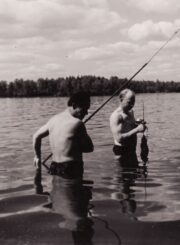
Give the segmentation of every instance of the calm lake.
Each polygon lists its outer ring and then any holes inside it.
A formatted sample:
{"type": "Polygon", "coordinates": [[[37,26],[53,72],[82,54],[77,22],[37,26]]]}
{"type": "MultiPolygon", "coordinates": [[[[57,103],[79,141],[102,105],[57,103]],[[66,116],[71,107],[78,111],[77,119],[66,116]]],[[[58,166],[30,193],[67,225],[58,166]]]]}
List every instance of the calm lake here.
{"type": "MultiPolygon", "coordinates": [[[[0,145],[0,238],[1,244],[125,244],[157,244],[152,237],[154,231],[156,239],[164,237],[161,232],[166,232],[165,224],[170,223],[173,231],[176,227],[180,227],[180,151],[180,95],[176,93],[168,93],[166,94],[141,94],[136,96],[136,104],[134,110],[136,118],[142,118],[144,102],[144,112],[148,127],[149,162],[144,166],[140,157],[140,146],[141,134],[138,135],[137,153],[139,161],[139,168],[132,172],[124,172],[115,160],[112,150],[113,141],[109,126],[109,117],[112,112],[119,104],[118,96],[114,98],[86,124],[88,132],[94,142],[95,152],[88,154],[84,154],[84,164],[85,170],[84,177],[85,183],[79,188],[77,183],[62,182],[52,184],[52,178],[44,167],[42,171],[42,183],[44,192],[53,193],[51,200],[54,204],[54,212],[49,205],[43,205],[50,202],[48,195],[36,195],[34,185],[35,170],[33,165],[32,134],[53,115],[62,111],[66,106],[67,98],[34,98],[0,99],[0,116],[1,120],[0,129],[1,140],[0,145]],[[86,216],[86,220],[81,223],[81,218],[86,216]],[[151,242],[145,239],[151,236],[151,242]],[[157,223],[157,229],[153,229],[157,223]],[[79,202],[82,196],[83,201],[79,202]],[[162,227],[158,225],[162,222],[162,227]]],[[[109,97],[92,97],[89,115],[104,102],[109,97]]],[[[50,152],[48,139],[44,139],[42,147],[43,157],[46,158],[50,152]]],[[[170,244],[168,239],[172,238],[176,240],[180,238],[177,230],[176,234],[172,233],[164,238],[164,244],[170,244]]],[[[49,159],[47,165],[51,164],[49,159]]]]}

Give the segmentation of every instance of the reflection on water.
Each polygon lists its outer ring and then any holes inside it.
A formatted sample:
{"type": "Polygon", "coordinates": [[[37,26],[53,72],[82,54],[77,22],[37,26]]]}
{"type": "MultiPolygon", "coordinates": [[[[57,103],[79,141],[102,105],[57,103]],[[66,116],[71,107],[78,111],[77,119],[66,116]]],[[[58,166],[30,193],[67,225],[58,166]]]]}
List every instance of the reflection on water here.
{"type": "Polygon", "coordinates": [[[114,178],[117,184],[116,189],[117,187],[118,191],[114,193],[112,193],[112,198],[119,201],[122,213],[123,213],[133,220],[137,220],[138,219],[136,215],[137,204],[136,199],[136,193],[134,189],[132,188],[136,186],[136,180],[139,178],[143,178],[146,180],[148,174],[147,171],[147,163],[142,164],[144,165],[139,165],[137,158],[134,154],[133,156],[129,157],[128,155],[127,159],[122,159],[116,160],[116,165],[115,178],[114,178]]]}
{"type": "Polygon", "coordinates": [[[144,163],[143,166],[139,166],[139,161],[138,163],[137,155],[134,153],[130,153],[132,154],[125,155],[120,158],[121,159],[116,159],[116,164],[115,179],[117,184],[116,188],[120,189],[115,193],[112,194],[113,199],[118,200],[120,204],[122,212],[123,213],[129,216],[129,217],[134,220],[138,220],[135,214],[136,212],[136,205],[137,207],[136,201],[135,192],[133,188],[136,184],[136,179],[143,176],[146,178],[147,176],[147,169],[146,164],[148,163],[144,163]]]}
{"type": "Polygon", "coordinates": [[[54,175],[52,183],[52,190],[50,194],[51,207],[53,211],[57,213],[62,215],[65,220],[59,223],[59,227],[62,229],[67,229],[71,231],[74,242],[74,244],[88,244],[92,244],[92,238],[94,233],[93,226],[93,222],[88,216],[89,209],[90,203],[89,203],[92,197],[92,186],[93,182],[84,180],[80,177],[75,179],[66,179],[60,176],[54,175]]]}
{"type": "Polygon", "coordinates": [[[43,190],[42,179],[42,172],[41,168],[38,168],[37,170],[36,168],[34,180],[35,192],[37,194],[43,194],[43,190]]]}
{"type": "Polygon", "coordinates": [[[52,203],[52,210],[58,213],[62,214],[65,220],[59,224],[60,228],[65,228],[71,230],[75,244],[88,244],[92,244],[92,237],[94,232],[93,229],[93,224],[92,220],[88,216],[89,202],[92,197],[92,186],[87,184],[89,183],[80,179],[73,179],[69,180],[58,176],[54,176],[53,181],[53,185],[51,195],[50,195],[52,203]]]}
{"type": "MultiPolygon", "coordinates": [[[[93,199],[92,195],[93,185],[93,181],[89,180],[85,180],[82,176],[77,178],[67,178],[57,175],[53,175],[52,184],[52,189],[49,195],[49,200],[48,204],[45,204],[44,207],[48,208],[54,213],[60,214],[64,218],[58,223],[58,227],[63,230],[64,229],[71,231],[73,242],[74,245],[94,245],[93,238],[95,232],[93,226],[96,221],[100,222],[106,231],[106,234],[111,237],[111,241],[115,239],[116,244],[122,244],[120,236],[116,230],[112,228],[108,221],[108,218],[104,217],[98,217],[98,215],[94,215],[94,211],[93,211],[96,207],[93,203],[89,202],[93,199]]],[[[38,169],[35,174],[34,182],[35,186],[35,190],[37,194],[48,194],[47,192],[43,192],[41,170],[38,169]]]]}

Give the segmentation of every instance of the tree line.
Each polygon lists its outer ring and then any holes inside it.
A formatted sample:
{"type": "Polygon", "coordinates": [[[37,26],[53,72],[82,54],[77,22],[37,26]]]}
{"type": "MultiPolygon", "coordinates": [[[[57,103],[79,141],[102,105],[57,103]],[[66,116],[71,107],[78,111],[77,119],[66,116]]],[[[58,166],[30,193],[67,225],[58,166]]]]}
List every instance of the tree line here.
{"type": "MultiPolygon", "coordinates": [[[[36,81],[31,80],[17,79],[12,82],[0,81],[0,97],[29,97],[52,96],[67,96],[73,92],[84,91],[89,92],[92,96],[111,95],[117,90],[125,83],[128,81],[125,77],[124,79],[113,76],[108,79],[104,77],[94,76],[89,75],[87,76],[76,76],[78,77],[71,76],[64,78],[61,77],[56,79],[41,78],[36,81]]],[[[127,87],[131,89],[137,93],[176,92],[180,92],[180,82],[168,81],[144,81],[146,80],[140,81],[134,80],[129,83],[127,87]]]]}

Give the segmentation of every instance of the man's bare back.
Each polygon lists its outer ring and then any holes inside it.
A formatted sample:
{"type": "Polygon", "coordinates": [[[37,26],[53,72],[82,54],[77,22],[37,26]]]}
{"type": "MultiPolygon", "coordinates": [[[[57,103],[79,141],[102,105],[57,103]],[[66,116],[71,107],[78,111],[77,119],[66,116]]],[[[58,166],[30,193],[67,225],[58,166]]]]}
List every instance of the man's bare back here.
{"type": "Polygon", "coordinates": [[[63,112],[58,114],[53,117],[34,134],[33,141],[33,145],[35,154],[34,163],[37,168],[41,168],[41,140],[45,137],[49,135],[49,139],[53,158],[53,163],[63,166],[63,162],[65,165],[69,164],[74,165],[74,163],[82,162],[82,154],[88,152],[92,152],[94,148],[93,144],[91,139],[87,133],[86,128],[82,120],[88,112],[90,105],[90,97],[86,93],[83,92],[72,95],[69,99],[68,104],[68,108],[63,112]]]}
{"type": "MultiPolygon", "coordinates": [[[[87,141],[90,141],[89,137],[87,134],[85,127],[83,123],[80,119],[73,117],[70,113],[68,109],[63,112],[59,114],[54,116],[48,123],[49,135],[49,139],[51,148],[53,155],[53,161],[58,162],[78,161],[82,161],[82,153],[85,151],[85,145],[87,141]]],[[[87,149],[86,149],[87,152],[89,150],[87,149]]]]}

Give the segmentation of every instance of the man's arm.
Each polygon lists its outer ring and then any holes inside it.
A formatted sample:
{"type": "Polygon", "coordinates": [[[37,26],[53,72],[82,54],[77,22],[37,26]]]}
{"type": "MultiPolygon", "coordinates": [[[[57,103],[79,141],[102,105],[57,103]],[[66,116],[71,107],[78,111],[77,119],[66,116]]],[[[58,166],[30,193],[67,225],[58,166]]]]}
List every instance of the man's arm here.
{"type": "Polygon", "coordinates": [[[33,147],[35,155],[34,162],[34,166],[35,164],[36,168],[41,168],[41,142],[42,138],[43,138],[49,135],[49,133],[48,124],[46,124],[40,128],[33,136],[33,147]]]}
{"type": "Polygon", "coordinates": [[[90,137],[87,133],[86,127],[85,126],[83,122],[79,122],[79,138],[81,147],[81,151],[84,153],[93,152],[94,148],[93,142],[92,141],[90,137]]]}
{"type": "Polygon", "coordinates": [[[111,130],[115,140],[119,143],[120,143],[124,142],[122,141],[130,137],[135,134],[142,132],[144,132],[145,128],[145,125],[143,124],[139,124],[138,126],[131,130],[127,132],[122,132],[123,124],[123,117],[121,115],[113,114],[112,114],[110,118],[110,124],[111,130]]]}

